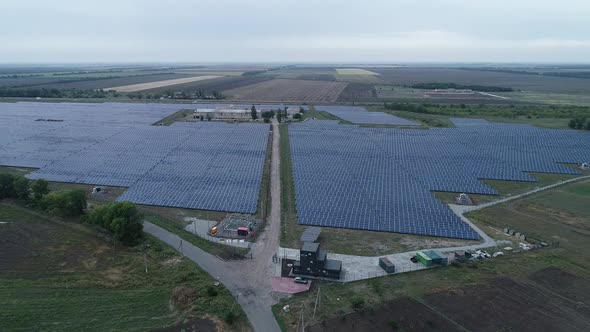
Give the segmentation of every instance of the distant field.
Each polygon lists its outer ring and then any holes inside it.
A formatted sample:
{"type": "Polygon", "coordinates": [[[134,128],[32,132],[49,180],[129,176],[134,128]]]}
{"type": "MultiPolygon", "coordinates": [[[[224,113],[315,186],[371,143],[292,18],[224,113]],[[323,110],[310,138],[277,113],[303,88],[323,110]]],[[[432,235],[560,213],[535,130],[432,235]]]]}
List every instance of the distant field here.
{"type": "Polygon", "coordinates": [[[103,89],[113,87],[129,85],[168,80],[190,77],[194,77],[194,75],[184,74],[156,74],[152,75],[129,77],[125,77],[109,79],[90,80],[70,82],[59,82],[36,85],[35,88],[45,88],[68,89],[76,88],[79,89],[103,89]]]}
{"type": "Polygon", "coordinates": [[[221,91],[233,89],[252,84],[263,82],[272,79],[271,77],[263,76],[225,76],[219,78],[202,81],[198,81],[176,85],[172,87],[163,87],[147,90],[144,92],[156,93],[160,93],[170,89],[177,91],[193,92],[198,89],[203,90],[206,94],[210,94],[214,91],[221,91]]]}
{"type": "Polygon", "coordinates": [[[302,80],[276,79],[272,80],[250,85],[235,89],[223,91],[224,95],[228,96],[230,99],[242,101],[320,101],[327,102],[336,100],[341,92],[345,89],[347,83],[341,82],[333,82],[302,80]]]}
{"type": "Polygon", "coordinates": [[[363,69],[357,68],[337,68],[336,70],[339,75],[379,75],[381,74],[375,72],[363,69]]]}
{"type": "Polygon", "coordinates": [[[586,94],[590,93],[590,80],[586,79],[529,75],[507,73],[486,71],[468,70],[464,70],[448,68],[375,68],[370,70],[381,74],[380,78],[390,84],[397,85],[410,85],[420,83],[441,83],[472,84],[491,86],[510,87],[514,89],[543,92],[548,92],[570,94],[586,94]]]}
{"type": "Polygon", "coordinates": [[[136,84],[106,88],[104,90],[115,90],[119,92],[134,92],[152,89],[171,86],[181,84],[212,79],[219,78],[222,76],[198,76],[194,77],[191,77],[160,81],[151,82],[136,84]]]}
{"type": "Polygon", "coordinates": [[[522,92],[498,93],[495,94],[506,97],[516,101],[535,103],[541,103],[553,105],[569,105],[590,106],[590,94],[586,95],[578,94],[577,95],[571,94],[563,94],[546,92],[520,91],[522,92]]]}

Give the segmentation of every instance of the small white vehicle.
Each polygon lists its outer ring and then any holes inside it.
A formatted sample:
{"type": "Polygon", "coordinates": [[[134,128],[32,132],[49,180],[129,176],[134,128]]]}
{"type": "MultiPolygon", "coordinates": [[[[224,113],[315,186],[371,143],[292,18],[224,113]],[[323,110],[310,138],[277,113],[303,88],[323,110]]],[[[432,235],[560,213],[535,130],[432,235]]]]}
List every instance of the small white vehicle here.
{"type": "Polygon", "coordinates": [[[308,283],[308,280],[301,277],[295,277],[294,280],[295,283],[306,284],[308,283]]]}

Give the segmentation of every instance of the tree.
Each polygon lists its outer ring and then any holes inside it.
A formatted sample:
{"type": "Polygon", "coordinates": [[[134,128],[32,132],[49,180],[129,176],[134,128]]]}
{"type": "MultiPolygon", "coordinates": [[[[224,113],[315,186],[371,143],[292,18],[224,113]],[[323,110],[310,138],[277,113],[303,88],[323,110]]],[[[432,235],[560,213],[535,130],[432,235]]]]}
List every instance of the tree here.
{"type": "Polygon", "coordinates": [[[14,197],[14,176],[10,174],[7,174],[3,173],[1,174],[0,175],[0,199],[14,197]]]}
{"type": "Polygon", "coordinates": [[[80,190],[73,191],[63,191],[51,192],[44,197],[41,202],[41,207],[50,214],[62,217],[68,217],[79,216],[83,214],[87,204],[85,192],[80,190]]]}
{"type": "Polygon", "coordinates": [[[251,116],[253,120],[256,120],[258,118],[257,113],[256,107],[253,105],[252,104],[251,111],[251,116]]]}
{"type": "Polygon", "coordinates": [[[132,245],[137,244],[143,235],[143,226],[141,222],[142,216],[137,209],[135,204],[125,201],[127,202],[114,203],[94,209],[89,215],[87,219],[88,222],[98,225],[113,233],[116,239],[128,245],[132,245]]]}
{"type": "Polygon", "coordinates": [[[29,180],[26,178],[22,176],[16,176],[15,178],[14,176],[13,184],[14,196],[18,199],[23,201],[27,201],[29,198],[29,180]]]}
{"type": "Polygon", "coordinates": [[[43,179],[38,180],[31,183],[30,187],[33,193],[34,199],[35,201],[39,202],[43,197],[49,193],[48,185],[49,185],[48,181],[47,181],[43,179]]]}
{"type": "Polygon", "coordinates": [[[302,114],[300,113],[295,113],[293,117],[295,119],[300,119],[302,118],[302,114]]]}

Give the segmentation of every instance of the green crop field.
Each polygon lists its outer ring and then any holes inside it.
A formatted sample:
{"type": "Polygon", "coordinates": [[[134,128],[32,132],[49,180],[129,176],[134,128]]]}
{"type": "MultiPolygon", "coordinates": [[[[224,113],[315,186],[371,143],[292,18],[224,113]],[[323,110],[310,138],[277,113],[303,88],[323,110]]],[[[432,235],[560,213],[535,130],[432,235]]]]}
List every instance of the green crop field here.
{"type": "Polygon", "coordinates": [[[61,222],[17,206],[0,203],[0,219],[4,222],[0,227],[0,250],[4,258],[0,261],[0,296],[3,300],[0,310],[0,331],[19,330],[102,331],[110,330],[141,331],[172,325],[186,318],[210,315],[221,318],[226,310],[232,310],[239,316],[234,328],[240,329],[247,325],[245,316],[229,292],[222,286],[214,286],[214,279],[195,265],[156,240],[148,237],[143,244],[133,248],[116,245],[91,228],[78,224],[61,222]],[[192,293],[182,309],[171,300],[174,291],[179,285],[192,289],[192,293]],[[148,272],[144,271],[144,251],[146,255],[148,272]],[[215,293],[207,291],[207,287],[215,289],[215,293]]]}

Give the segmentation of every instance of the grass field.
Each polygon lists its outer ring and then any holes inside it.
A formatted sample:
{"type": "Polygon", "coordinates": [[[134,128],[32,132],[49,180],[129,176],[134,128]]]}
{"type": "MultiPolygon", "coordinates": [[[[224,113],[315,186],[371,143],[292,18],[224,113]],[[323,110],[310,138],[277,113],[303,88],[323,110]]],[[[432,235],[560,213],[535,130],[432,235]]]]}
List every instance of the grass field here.
{"type": "MultiPolygon", "coordinates": [[[[304,304],[308,324],[315,325],[308,330],[319,331],[321,326],[336,326],[342,321],[353,327],[361,321],[371,320],[373,326],[390,325],[392,320],[399,329],[416,329],[426,319],[432,321],[420,330],[488,330],[492,331],[537,330],[543,326],[551,326],[551,330],[562,331],[578,330],[590,322],[590,315],[585,306],[579,307],[574,304],[589,301],[590,297],[581,289],[587,287],[590,276],[590,243],[587,239],[590,234],[590,208],[586,205],[590,194],[590,181],[586,180],[524,198],[517,201],[495,206],[470,214],[471,218],[488,231],[488,225],[498,229],[508,225],[519,231],[558,242],[560,246],[508,255],[495,259],[471,262],[465,264],[345,284],[322,282],[316,283],[313,291],[283,300],[276,306],[275,312],[287,330],[294,330],[304,304]],[[416,302],[420,304],[411,313],[400,308],[385,316],[380,311],[404,303],[409,307],[416,302]],[[312,316],[318,287],[321,288],[321,301],[314,320],[312,316]],[[534,312],[540,310],[546,312],[551,318],[539,323],[534,312]],[[280,308],[288,303],[292,309],[290,313],[284,313],[280,308]],[[441,328],[445,321],[453,322],[452,328],[441,328]],[[421,313],[418,318],[412,316],[417,312],[421,313]],[[520,326],[518,322],[526,322],[526,326],[520,326]],[[557,326],[552,326],[557,320],[561,320],[557,326]],[[331,320],[326,323],[318,323],[324,320],[331,320]],[[542,309],[546,305],[551,307],[542,309]]],[[[348,327],[341,330],[350,331],[355,329],[348,327]]]]}
{"type": "Polygon", "coordinates": [[[587,95],[590,91],[590,80],[586,79],[574,78],[527,75],[486,71],[470,70],[466,70],[451,68],[428,68],[406,67],[404,68],[369,68],[367,69],[380,74],[380,78],[387,83],[394,85],[411,85],[419,83],[453,83],[465,85],[473,84],[506,87],[510,87],[516,90],[520,90],[550,93],[581,95],[587,95]]]}
{"type": "Polygon", "coordinates": [[[590,195],[590,180],[582,180],[582,181],[545,191],[511,203],[498,205],[470,213],[469,217],[485,229],[492,227],[498,229],[508,227],[547,242],[558,242],[560,247],[576,252],[576,255],[590,259],[588,238],[590,234],[590,207],[587,202],[590,195]]]}
{"type": "Polygon", "coordinates": [[[582,94],[569,94],[546,92],[522,91],[517,92],[503,93],[496,93],[499,95],[510,98],[511,100],[530,103],[540,103],[554,105],[569,105],[590,106],[590,95],[582,94]]]}
{"type": "Polygon", "coordinates": [[[98,331],[113,330],[142,331],[171,325],[190,317],[212,316],[215,322],[222,325],[221,318],[224,312],[231,310],[239,316],[234,328],[239,330],[248,329],[245,316],[229,292],[222,286],[213,286],[215,280],[191,262],[183,258],[157,240],[148,237],[143,245],[133,248],[116,245],[92,229],[79,224],[65,223],[31,212],[21,207],[0,203],[0,219],[6,223],[0,225],[0,251],[3,257],[0,261],[0,297],[4,299],[0,311],[0,330],[23,330],[98,331]],[[194,295],[190,296],[185,309],[181,309],[170,301],[176,286],[184,286],[194,290],[194,295]],[[213,296],[206,291],[209,286],[215,288],[217,295],[213,296]],[[148,272],[145,272],[143,251],[146,253],[148,272]]]}

